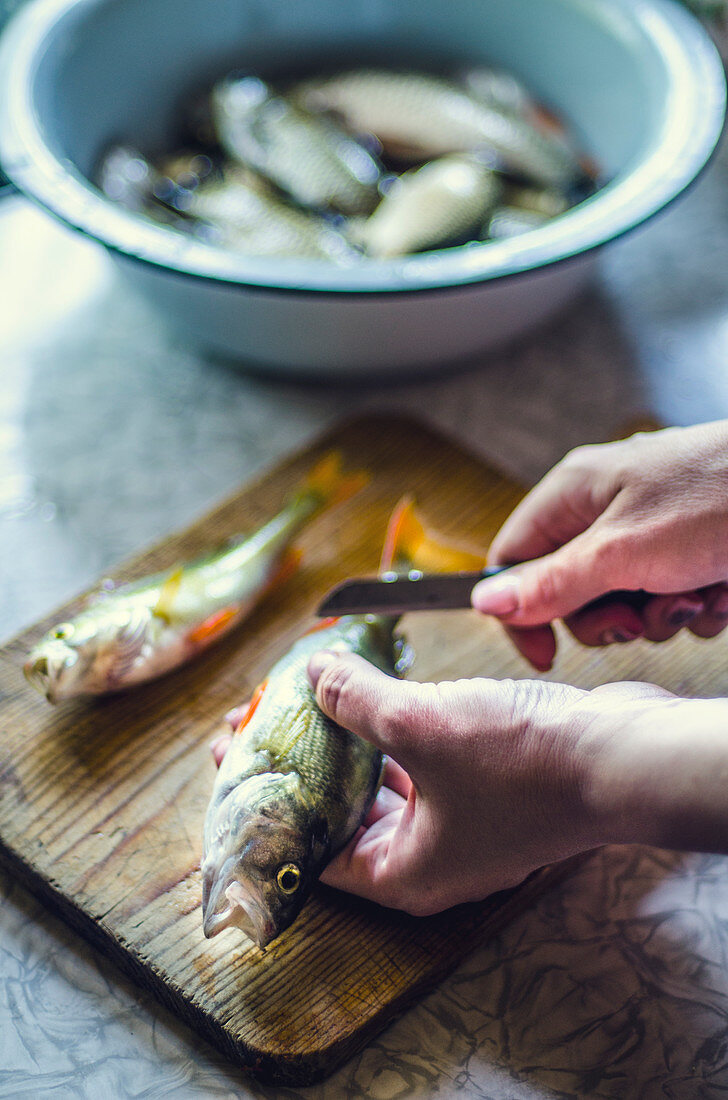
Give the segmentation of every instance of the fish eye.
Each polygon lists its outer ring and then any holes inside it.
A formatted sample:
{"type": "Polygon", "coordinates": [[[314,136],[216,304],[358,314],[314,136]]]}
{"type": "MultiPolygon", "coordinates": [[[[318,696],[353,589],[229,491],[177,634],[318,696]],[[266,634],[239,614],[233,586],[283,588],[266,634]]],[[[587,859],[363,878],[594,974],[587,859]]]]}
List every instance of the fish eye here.
{"type": "Polygon", "coordinates": [[[52,631],[53,638],[60,640],[65,640],[71,637],[74,631],[73,625],[70,623],[60,623],[52,631]]]}
{"type": "Polygon", "coordinates": [[[293,894],[297,889],[300,883],[301,877],[300,869],[294,864],[285,864],[279,868],[276,878],[277,884],[282,893],[289,895],[293,894]]]}

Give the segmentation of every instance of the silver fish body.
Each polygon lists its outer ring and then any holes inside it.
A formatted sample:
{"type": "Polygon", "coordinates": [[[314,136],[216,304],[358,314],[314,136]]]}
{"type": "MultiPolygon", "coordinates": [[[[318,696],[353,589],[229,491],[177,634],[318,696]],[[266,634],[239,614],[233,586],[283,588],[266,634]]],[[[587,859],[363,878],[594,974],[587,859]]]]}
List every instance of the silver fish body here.
{"type": "Polygon", "coordinates": [[[278,514],[251,535],[208,556],[116,589],[110,582],[70,621],[58,624],[32,649],[24,668],[27,679],[53,703],[79,696],[100,695],[134,686],[153,679],[186,662],[239,623],[272,585],[285,575],[298,559],[290,544],[301,529],[324,507],[361,487],[362,481],[357,475],[342,476],[338,455],[332,453],[321,461],[278,514]]]}
{"type": "Polygon", "coordinates": [[[330,209],[346,214],[368,213],[377,202],[381,168],[371,153],[331,120],[309,114],[274,92],[262,81],[253,76],[221,81],[213,89],[211,96],[213,122],[219,141],[229,156],[265,176],[302,206],[317,209],[330,209]]]}
{"type": "Polygon", "coordinates": [[[118,145],[108,150],[101,162],[97,173],[100,189],[110,198],[132,212],[141,214],[163,225],[188,233],[194,232],[194,224],[170,199],[171,192],[175,190],[172,181],[168,179],[138,150],[130,146],[118,145]]]}
{"type": "Polygon", "coordinates": [[[491,107],[505,113],[527,117],[533,114],[535,107],[534,101],[523,84],[510,73],[490,68],[472,67],[459,74],[459,82],[470,95],[491,107]]]}
{"type": "Polygon", "coordinates": [[[474,159],[462,156],[442,157],[416,170],[404,173],[385,196],[373,214],[354,229],[354,239],[371,257],[386,258],[460,243],[477,234],[478,229],[498,203],[502,192],[502,185],[497,175],[487,166],[474,159]]]}
{"type": "Polygon", "coordinates": [[[336,261],[357,258],[357,254],[349,248],[343,236],[321,217],[283,202],[266,181],[242,167],[224,166],[220,178],[200,185],[188,196],[187,209],[190,214],[217,228],[224,246],[255,255],[306,256],[336,261]]]}
{"type": "Polygon", "coordinates": [[[568,196],[561,191],[554,189],[523,187],[510,183],[506,188],[502,205],[539,214],[549,219],[557,217],[564,213],[573,205],[568,196]]]}
{"type": "Polygon", "coordinates": [[[493,106],[454,83],[438,76],[371,69],[348,71],[326,78],[301,82],[291,91],[292,100],[311,110],[329,111],[339,115],[353,132],[374,134],[389,155],[417,160],[426,160],[452,153],[490,149],[499,157],[508,170],[525,176],[544,186],[568,186],[580,179],[582,173],[575,156],[563,142],[540,131],[525,118],[493,106]]]}
{"type": "Polygon", "coordinates": [[[395,671],[399,648],[393,633],[395,620],[352,615],[302,637],[272,669],[254,699],[248,717],[238,729],[219,769],[205,820],[203,862],[203,931],[208,938],[234,925],[263,948],[294,921],[325,864],[347,843],[363,820],[376,795],[381,778],[382,756],[376,748],[332,721],[319,710],[307,674],[308,661],[316,650],[333,647],[358,653],[388,673],[395,671]]]}
{"type": "Polygon", "coordinates": [[[503,206],[496,209],[484,229],[483,235],[495,240],[499,240],[517,236],[535,229],[541,228],[551,220],[548,215],[537,211],[516,207],[503,206]]]}

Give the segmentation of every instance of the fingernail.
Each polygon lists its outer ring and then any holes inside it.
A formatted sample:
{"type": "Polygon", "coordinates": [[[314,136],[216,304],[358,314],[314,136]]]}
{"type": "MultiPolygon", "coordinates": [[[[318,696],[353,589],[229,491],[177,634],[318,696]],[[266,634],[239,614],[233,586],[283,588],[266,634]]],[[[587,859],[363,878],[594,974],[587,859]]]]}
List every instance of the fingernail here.
{"type": "Polygon", "coordinates": [[[667,618],[668,624],[673,627],[678,627],[683,625],[690,621],[703,610],[703,602],[700,598],[682,597],[676,600],[670,613],[667,618]]]}
{"type": "Polygon", "coordinates": [[[341,654],[330,650],[322,650],[312,655],[308,664],[308,674],[311,685],[315,689],[319,679],[324,670],[340,658],[341,654]]]}
{"type": "Polygon", "coordinates": [[[520,583],[516,577],[504,575],[479,581],[471,593],[471,604],[479,612],[496,616],[502,616],[512,613],[519,607],[520,599],[520,583]]]}
{"type": "Polygon", "coordinates": [[[624,628],[611,628],[604,631],[600,637],[600,644],[604,646],[615,644],[622,644],[630,642],[640,637],[640,633],[631,631],[624,628]]]}
{"type": "Polygon", "coordinates": [[[209,747],[216,765],[219,767],[227,752],[232,742],[232,736],[224,734],[209,742],[209,747]]]}

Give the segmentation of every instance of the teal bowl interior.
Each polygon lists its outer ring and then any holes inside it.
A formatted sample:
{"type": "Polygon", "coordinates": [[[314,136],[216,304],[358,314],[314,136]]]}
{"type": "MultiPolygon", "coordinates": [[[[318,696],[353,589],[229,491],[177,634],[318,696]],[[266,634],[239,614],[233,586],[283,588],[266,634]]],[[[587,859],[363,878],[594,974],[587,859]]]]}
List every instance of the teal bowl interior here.
{"type": "Polygon", "coordinates": [[[477,282],[524,271],[584,253],[644,221],[684,189],[708,159],[721,130],[725,108],[725,87],[721,62],[702,26],[671,0],[294,0],[36,0],[14,20],[0,56],[0,150],[8,172],[21,188],[67,222],[129,256],[185,273],[256,286],[351,292],[407,291],[477,282]],[[100,154],[113,142],[128,141],[153,154],[170,143],[186,98],[228,69],[250,69],[268,76],[362,62],[442,68],[479,61],[512,71],[547,105],[568,120],[582,148],[598,163],[607,182],[596,196],[543,228],[512,240],[390,261],[370,261],[342,271],[321,261],[255,259],[232,255],[196,241],[187,241],[108,202],[91,183],[100,154]]]}

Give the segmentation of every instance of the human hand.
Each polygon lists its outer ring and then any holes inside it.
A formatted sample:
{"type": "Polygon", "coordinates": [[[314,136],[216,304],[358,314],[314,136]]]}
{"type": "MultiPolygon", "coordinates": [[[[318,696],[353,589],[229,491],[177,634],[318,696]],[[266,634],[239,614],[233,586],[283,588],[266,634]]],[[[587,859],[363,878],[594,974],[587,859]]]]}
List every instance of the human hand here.
{"type": "MultiPolygon", "coordinates": [[[[615,683],[589,691],[540,681],[461,680],[454,683],[424,684],[394,680],[355,655],[323,652],[310,659],[309,672],[319,706],[334,720],[378,746],[388,756],[384,782],[365,824],[323,872],[322,882],[416,915],[428,915],[518,884],[536,868],[605,843],[643,843],[684,850],[728,852],[728,758],[723,731],[728,727],[728,700],[683,700],[651,684],[615,683]]],[[[217,764],[221,761],[233,735],[224,733],[212,746],[217,764]]],[[[227,715],[230,728],[237,728],[243,707],[227,715]]]]}
{"type": "Polygon", "coordinates": [[[475,586],[471,602],[478,611],[499,617],[521,652],[539,670],[550,668],[557,647],[550,623],[560,617],[584,645],[603,645],[645,637],[658,643],[672,637],[683,625],[700,637],[714,637],[728,625],[728,441],[728,421],[683,429],[673,428],[609,444],[581,447],[569,453],[519,504],[491,544],[491,564],[526,563],[475,586]],[[639,611],[628,602],[611,600],[596,606],[587,606],[608,592],[641,589],[654,594],[639,611]]]}
{"type": "Polygon", "coordinates": [[[321,875],[325,883],[415,915],[428,915],[520,883],[534,869],[604,842],[597,818],[584,806],[578,741],[585,721],[579,705],[589,693],[565,685],[479,679],[424,685],[390,678],[357,656],[323,652],[310,660],[309,673],[319,706],[330,718],[376,745],[388,758],[384,784],[364,826],[321,875]]]}

